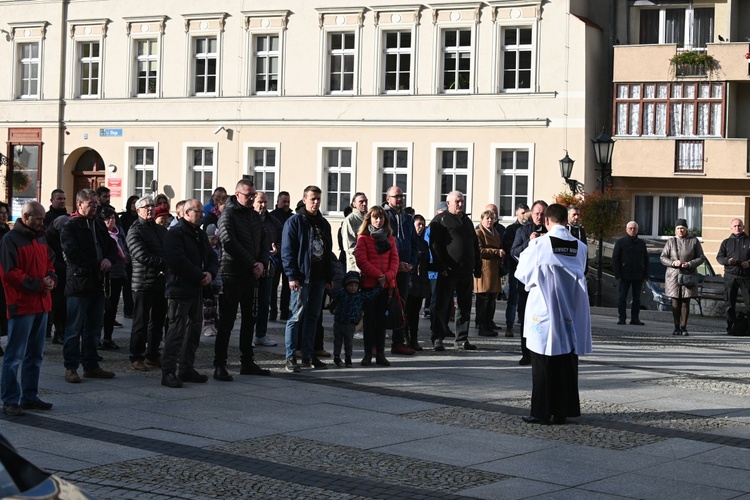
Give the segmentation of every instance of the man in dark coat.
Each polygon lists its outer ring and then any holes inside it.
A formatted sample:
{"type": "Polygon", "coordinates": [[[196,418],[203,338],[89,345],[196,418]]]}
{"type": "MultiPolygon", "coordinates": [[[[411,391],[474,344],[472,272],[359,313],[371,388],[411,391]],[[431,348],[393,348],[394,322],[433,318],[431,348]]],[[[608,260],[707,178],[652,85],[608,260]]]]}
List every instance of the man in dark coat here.
{"type": "Polygon", "coordinates": [[[51,194],[49,210],[47,212],[44,219],[44,227],[49,228],[54,220],[58,217],[63,215],[67,215],[66,204],[66,196],[64,191],[58,188],[53,190],[51,194]]]}
{"type": "Polygon", "coordinates": [[[735,305],[737,300],[738,293],[741,289],[746,313],[750,315],[750,238],[744,231],[743,221],[739,219],[733,219],[730,225],[731,235],[722,242],[717,257],[717,261],[724,266],[725,299],[728,305],[726,313],[727,331],[730,332],[736,319],[735,305]]]}
{"type": "Polygon", "coordinates": [[[265,192],[257,192],[254,202],[254,209],[259,214],[268,241],[270,245],[269,256],[269,264],[258,279],[258,289],[257,312],[255,330],[255,345],[275,347],[278,343],[267,336],[268,316],[272,290],[272,284],[275,271],[281,264],[279,255],[281,250],[281,240],[283,228],[283,224],[273,217],[267,209],[268,198],[265,192]]]}
{"type": "Polygon", "coordinates": [[[77,370],[79,364],[83,364],[83,377],[88,378],[114,378],[114,372],[104,370],[99,366],[97,344],[102,330],[105,305],[104,286],[104,276],[118,257],[116,244],[110,236],[103,222],[97,218],[98,198],[95,191],[88,189],[83,189],[76,194],[77,209],[63,227],[61,233],[61,243],[67,265],[66,295],[67,299],[67,320],[63,352],[66,371],[65,380],[70,383],[81,383],[77,370]]]}
{"type": "Polygon", "coordinates": [[[638,238],[638,224],[634,221],[629,221],[626,227],[627,235],[617,240],[614,247],[612,259],[612,268],[615,277],[619,282],[619,289],[618,312],[619,316],[618,325],[626,325],[626,307],[628,292],[632,288],[631,325],[645,325],[639,320],[640,306],[640,298],[643,284],[648,278],[648,253],[645,242],[638,238]]]}
{"type": "Polygon", "coordinates": [[[474,282],[472,277],[480,277],[482,270],[481,257],[475,230],[470,219],[463,211],[464,197],[461,192],[453,191],[447,195],[446,201],[448,210],[437,215],[430,223],[430,247],[433,257],[433,267],[438,273],[435,291],[436,299],[436,316],[434,313],[431,328],[432,333],[431,338],[435,351],[441,352],[445,350],[443,343],[449,329],[445,315],[438,312],[448,310],[452,296],[455,291],[457,306],[455,320],[455,347],[473,351],[477,347],[469,342],[468,337],[474,282]]]}
{"type": "Polygon", "coordinates": [[[167,308],[167,301],[164,294],[166,268],[164,246],[167,229],[155,222],[155,204],[153,198],[146,196],[136,201],[137,220],[133,223],[127,234],[126,241],[131,257],[133,271],[131,285],[134,305],[130,344],[130,358],[132,369],[139,371],[147,371],[150,367],[160,367],[159,347],[162,339],[167,308]]]}
{"type": "Polygon", "coordinates": [[[198,199],[189,199],[184,205],[184,214],[176,226],[167,233],[164,246],[166,255],[167,275],[165,294],[168,300],[168,312],[169,326],[165,341],[164,353],[162,357],[162,385],[172,388],[182,387],[183,382],[204,383],[208,380],[207,376],[196,371],[194,367],[196,350],[200,342],[203,306],[202,289],[209,285],[218,271],[217,257],[210,245],[206,233],[200,228],[203,215],[203,206],[198,199]]]}
{"type": "Polygon", "coordinates": [[[256,190],[253,183],[245,178],[236,183],[235,195],[229,197],[218,223],[218,233],[222,248],[220,271],[222,276],[223,290],[219,303],[219,322],[215,345],[214,370],[213,379],[232,382],[233,378],[228,372],[226,368],[230,335],[235,323],[238,307],[242,308],[239,345],[241,353],[241,375],[270,375],[269,370],[262,369],[254,362],[253,333],[255,322],[258,288],[258,280],[268,265],[271,245],[265,233],[261,218],[253,207],[256,190]]]}
{"type": "Polygon", "coordinates": [[[516,220],[506,228],[502,238],[503,242],[503,247],[506,251],[504,259],[504,266],[508,274],[508,289],[506,309],[505,315],[506,319],[506,330],[505,337],[514,337],[513,327],[515,323],[519,297],[519,286],[518,281],[515,277],[515,271],[517,264],[517,259],[512,256],[510,251],[513,245],[516,232],[522,226],[526,224],[526,213],[529,209],[528,205],[521,203],[516,206],[515,216],[516,220]]]}
{"type": "MultiPolygon", "coordinates": [[[[271,299],[269,316],[269,320],[274,321],[278,318],[283,321],[287,321],[289,314],[290,291],[288,279],[283,272],[283,268],[280,264],[276,269],[274,273],[271,295],[271,299]],[[277,293],[281,282],[280,299],[278,298],[277,293]]],[[[282,191],[278,193],[275,209],[270,212],[271,215],[281,223],[282,229],[286,221],[294,214],[290,208],[290,194],[286,191],[282,191]]]]}

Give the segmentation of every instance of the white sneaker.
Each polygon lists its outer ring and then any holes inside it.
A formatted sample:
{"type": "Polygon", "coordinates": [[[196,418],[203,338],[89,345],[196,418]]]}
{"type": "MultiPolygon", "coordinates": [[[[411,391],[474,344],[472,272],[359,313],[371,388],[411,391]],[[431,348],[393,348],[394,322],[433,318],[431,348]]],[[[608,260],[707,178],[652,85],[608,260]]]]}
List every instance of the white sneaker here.
{"type": "Polygon", "coordinates": [[[353,338],[355,339],[362,340],[363,338],[363,332],[355,332],[353,338]]]}
{"type": "Polygon", "coordinates": [[[203,335],[209,337],[213,337],[217,335],[217,332],[214,325],[213,324],[209,324],[204,326],[202,332],[203,330],[203,335]]]}
{"type": "Polygon", "coordinates": [[[277,346],[277,342],[271,339],[266,336],[258,338],[255,339],[255,344],[259,346],[277,346]]]}

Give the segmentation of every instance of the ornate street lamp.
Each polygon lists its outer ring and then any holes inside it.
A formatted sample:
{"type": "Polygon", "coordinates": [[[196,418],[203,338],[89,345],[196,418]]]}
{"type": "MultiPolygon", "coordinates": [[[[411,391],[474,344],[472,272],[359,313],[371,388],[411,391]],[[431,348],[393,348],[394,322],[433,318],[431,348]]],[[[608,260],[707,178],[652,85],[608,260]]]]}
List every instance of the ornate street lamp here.
{"type": "Polygon", "coordinates": [[[569,157],[567,149],[566,152],[565,157],[559,160],[560,171],[563,178],[568,185],[572,193],[583,193],[584,186],[580,183],[574,179],[570,179],[575,161],[569,157]]]}
{"type": "MultiPolygon", "coordinates": [[[[599,180],[600,191],[603,194],[607,186],[611,185],[611,163],[615,141],[606,132],[604,127],[601,132],[597,137],[592,140],[596,160],[599,166],[601,173],[599,180]]],[[[597,285],[595,297],[595,305],[600,308],[602,304],[603,238],[602,234],[597,235],[599,240],[598,245],[597,268],[597,285]]]]}

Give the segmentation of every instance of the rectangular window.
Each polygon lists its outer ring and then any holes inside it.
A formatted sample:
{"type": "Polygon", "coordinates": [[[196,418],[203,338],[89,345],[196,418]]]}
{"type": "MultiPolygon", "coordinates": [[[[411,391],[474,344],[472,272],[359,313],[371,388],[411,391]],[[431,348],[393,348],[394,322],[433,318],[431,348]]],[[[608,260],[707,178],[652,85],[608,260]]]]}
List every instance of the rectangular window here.
{"type": "Polygon", "coordinates": [[[676,44],[679,48],[689,50],[705,50],[708,43],[714,42],[714,7],[708,7],[696,8],[692,7],[664,7],[660,8],[644,8],[640,11],[639,20],[639,44],[676,44]]]}
{"type": "Polygon", "coordinates": [[[201,37],[193,39],[194,47],[194,95],[199,96],[213,96],[217,94],[218,43],[217,37],[201,37]]]}
{"type": "Polygon", "coordinates": [[[468,200],[468,194],[470,170],[469,161],[469,151],[465,149],[443,149],[439,151],[440,166],[439,177],[440,181],[439,190],[439,201],[445,201],[448,194],[452,191],[459,191],[465,195],[465,207],[470,206],[468,200]]]}
{"type": "Polygon", "coordinates": [[[643,195],[635,195],[634,206],[634,219],[639,225],[639,236],[674,236],[674,221],[678,218],[686,218],[691,233],[697,236],[702,236],[702,213],[703,199],[699,196],[677,196],[665,195],[661,196],[643,195]]]}
{"type": "Polygon", "coordinates": [[[689,140],[687,141],[676,141],[675,168],[675,172],[688,172],[695,173],[704,171],[704,141],[700,140],[689,140]]]}
{"type": "Polygon", "coordinates": [[[22,208],[26,202],[39,199],[38,186],[41,162],[41,144],[12,144],[13,160],[10,176],[12,179],[10,206],[11,204],[11,220],[17,220],[22,217],[22,208]]]}
{"type": "Polygon", "coordinates": [[[349,205],[352,193],[352,180],[353,176],[352,159],[352,149],[339,149],[332,148],[324,150],[324,165],[326,185],[324,192],[326,194],[325,205],[326,212],[343,212],[344,208],[349,205]]]}
{"type": "Polygon", "coordinates": [[[381,176],[381,199],[385,200],[386,193],[389,188],[393,186],[398,186],[403,192],[405,196],[408,195],[409,177],[409,150],[400,148],[384,148],[379,150],[379,157],[381,176]]]}
{"type": "Polygon", "coordinates": [[[617,123],[616,128],[616,135],[647,136],[665,136],[680,137],[702,136],[723,137],[724,84],[711,82],[691,82],[689,83],[664,83],[618,84],[615,102],[617,123]]]}
{"type": "Polygon", "coordinates": [[[355,33],[351,32],[340,32],[336,33],[330,33],[328,38],[329,74],[329,82],[328,89],[329,93],[352,93],[354,89],[355,63],[355,33]]]}
{"type": "Polygon", "coordinates": [[[79,60],[79,93],[80,97],[98,97],[100,92],[100,67],[101,63],[100,50],[100,42],[96,41],[90,42],[79,42],[78,46],[79,60]]]}
{"type": "Polygon", "coordinates": [[[502,30],[502,37],[503,41],[502,52],[503,61],[502,62],[502,73],[503,90],[527,90],[531,88],[532,63],[532,29],[529,27],[509,27],[502,30]]]}
{"type": "Polygon", "coordinates": [[[35,42],[33,43],[24,43],[18,44],[18,64],[19,84],[18,97],[23,98],[39,98],[39,83],[40,61],[39,56],[40,44],[35,42]]]}
{"type": "Polygon", "coordinates": [[[132,165],[134,176],[134,183],[132,191],[136,196],[141,197],[152,194],[151,185],[156,176],[156,173],[154,148],[148,147],[137,147],[131,149],[132,165]]]}
{"type": "Polygon", "coordinates": [[[274,34],[256,35],[254,39],[255,80],[253,93],[258,94],[277,94],[279,83],[279,69],[280,53],[279,36],[274,34]]]}
{"type": "Polygon", "coordinates": [[[412,37],[411,31],[385,31],[384,36],[384,93],[390,93],[407,92],[411,90],[412,37]]]}
{"type": "Polygon", "coordinates": [[[188,196],[200,200],[206,200],[210,198],[213,192],[215,177],[214,148],[192,148],[188,150],[189,163],[188,168],[191,175],[191,190],[188,196]]]}
{"type": "Polygon", "coordinates": [[[157,91],[159,59],[158,52],[158,43],[156,39],[143,39],[135,41],[136,49],[136,96],[152,96],[156,95],[157,91]]]}
{"type": "Polygon", "coordinates": [[[442,31],[442,87],[445,92],[468,92],[471,87],[472,59],[473,52],[472,41],[472,29],[446,29],[442,31]]]}
{"type": "Polygon", "coordinates": [[[530,193],[530,187],[529,150],[499,150],[498,155],[500,192],[499,197],[499,209],[500,213],[506,215],[511,214],[515,214],[515,208],[520,202],[531,206],[530,193]]]}
{"type": "Polygon", "coordinates": [[[274,148],[259,148],[257,149],[251,149],[249,153],[250,157],[250,165],[254,179],[254,184],[257,190],[265,192],[269,200],[275,200],[277,189],[276,181],[278,173],[277,164],[277,150],[274,148]]]}

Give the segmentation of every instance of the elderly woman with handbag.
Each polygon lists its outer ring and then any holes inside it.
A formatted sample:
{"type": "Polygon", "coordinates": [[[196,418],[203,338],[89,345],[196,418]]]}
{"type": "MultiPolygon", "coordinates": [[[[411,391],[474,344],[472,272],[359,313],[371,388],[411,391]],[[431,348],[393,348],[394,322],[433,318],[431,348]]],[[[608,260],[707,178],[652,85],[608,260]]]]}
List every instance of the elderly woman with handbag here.
{"type": "Polygon", "coordinates": [[[690,299],[698,295],[698,287],[700,280],[700,276],[697,272],[697,268],[706,260],[699,240],[693,235],[689,233],[686,219],[677,219],[675,225],[676,236],[667,241],[660,257],[662,264],[666,266],[665,283],[665,294],[672,298],[672,304],[674,324],[673,335],[682,335],[687,336],[688,332],[686,327],[689,314],[690,299]]]}
{"type": "Polygon", "coordinates": [[[373,347],[376,352],[376,364],[382,366],[391,365],[384,355],[385,343],[385,316],[389,298],[393,292],[397,293],[395,281],[399,265],[399,258],[395,240],[391,233],[389,220],[382,207],[374,206],[367,213],[360,227],[354,252],[356,263],[361,273],[361,283],[363,291],[369,291],[379,285],[390,293],[382,293],[364,305],[364,356],[361,362],[362,367],[371,365],[373,347]]]}

